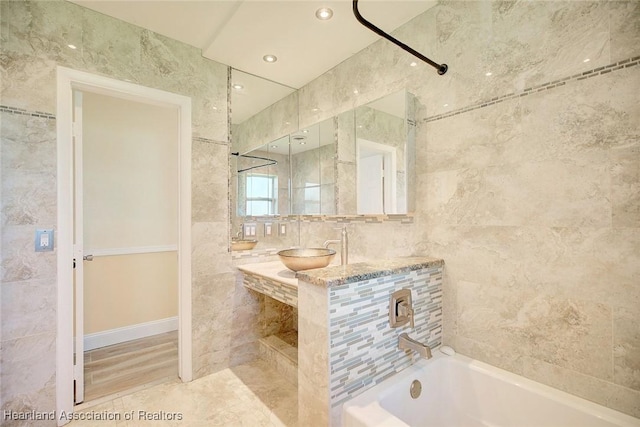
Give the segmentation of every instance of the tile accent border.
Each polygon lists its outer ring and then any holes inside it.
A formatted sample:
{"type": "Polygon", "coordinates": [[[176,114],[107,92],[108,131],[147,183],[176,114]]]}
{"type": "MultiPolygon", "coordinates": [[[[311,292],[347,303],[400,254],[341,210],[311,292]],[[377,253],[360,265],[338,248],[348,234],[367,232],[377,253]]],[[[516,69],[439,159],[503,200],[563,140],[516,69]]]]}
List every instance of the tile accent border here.
{"type": "Polygon", "coordinates": [[[640,55],[632,58],[627,59],[580,73],[561,79],[524,89],[522,93],[511,93],[498,97],[493,98],[487,101],[482,101],[478,103],[449,112],[429,117],[423,120],[425,122],[430,122],[448,118],[453,116],[482,108],[509,100],[525,96],[565,85],[566,83],[578,81],[597,76],[606,74],[620,69],[633,67],[640,64],[640,55]]]}
{"type": "Polygon", "coordinates": [[[412,214],[384,214],[382,215],[301,215],[298,217],[299,221],[304,223],[323,222],[332,222],[348,224],[359,223],[376,224],[386,222],[397,222],[401,224],[411,224],[414,222],[414,218],[412,214]]]}
{"type": "Polygon", "coordinates": [[[268,249],[256,250],[255,249],[251,250],[237,251],[231,251],[231,256],[233,261],[240,260],[246,260],[265,261],[272,257],[276,256],[279,249],[273,248],[268,249]]]}
{"type": "Polygon", "coordinates": [[[31,111],[19,108],[12,107],[3,105],[0,105],[0,112],[12,114],[23,115],[42,118],[53,120],[56,120],[56,116],[50,113],[43,112],[37,111],[31,111]]]}
{"type": "Polygon", "coordinates": [[[248,288],[272,298],[290,306],[297,308],[298,302],[298,290],[296,287],[281,283],[243,271],[243,285],[248,288]]]}
{"type": "Polygon", "coordinates": [[[194,141],[213,144],[228,146],[228,142],[224,141],[220,141],[214,140],[208,138],[193,136],[192,139],[194,141]]]}
{"type": "Polygon", "coordinates": [[[412,224],[414,221],[414,216],[411,212],[407,214],[391,214],[369,215],[297,215],[279,216],[265,217],[249,216],[243,217],[244,222],[288,222],[292,223],[301,222],[305,223],[320,222],[331,222],[348,224],[355,223],[372,223],[395,222],[402,224],[412,224]]]}

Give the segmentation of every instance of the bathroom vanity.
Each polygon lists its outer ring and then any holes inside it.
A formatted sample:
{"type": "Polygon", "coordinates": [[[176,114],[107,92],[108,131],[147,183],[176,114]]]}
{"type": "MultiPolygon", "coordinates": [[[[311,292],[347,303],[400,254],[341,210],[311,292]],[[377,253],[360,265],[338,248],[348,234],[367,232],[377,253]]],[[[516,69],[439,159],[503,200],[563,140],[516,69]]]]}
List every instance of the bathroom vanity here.
{"type": "MultiPolygon", "coordinates": [[[[237,266],[242,272],[244,286],[297,309],[297,375],[299,415],[299,425],[339,425],[342,404],[393,374],[415,363],[420,358],[415,352],[398,349],[398,338],[402,332],[434,349],[440,345],[442,329],[442,260],[425,257],[409,257],[333,266],[294,273],[288,270],[278,261],[237,266]],[[389,322],[389,303],[391,295],[401,289],[407,289],[411,292],[414,324],[393,328],[389,322]]],[[[285,347],[284,352],[292,350],[285,347]]]]}

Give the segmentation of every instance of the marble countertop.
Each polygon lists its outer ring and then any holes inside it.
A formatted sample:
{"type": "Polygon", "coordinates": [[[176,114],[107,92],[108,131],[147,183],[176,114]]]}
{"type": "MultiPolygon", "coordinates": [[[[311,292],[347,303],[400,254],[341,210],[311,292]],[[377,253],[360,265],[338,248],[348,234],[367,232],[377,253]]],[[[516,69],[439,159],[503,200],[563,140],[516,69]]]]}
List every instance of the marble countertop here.
{"type": "Polygon", "coordinates": [[[319,269],[300,271],[295,276],[300,280],[320,286],[329,287],[397,274],[408,272],[425,268],[434,268],[444,266],[444,261],[441,259],[426,257],[400,257],[387,260],[376,260],[351,264],[344,266],[340,265],[327,267],[319,269]]]}
{"type": "Polygon", "coordinates": [[[399,258],[352,263],[345,266],[339,265],[331,265],[324,268],[301,271],[296,273],[286,268],[280,261],[274,261],[240,265],[236,267],[241,271],[260,276],[291,286],[298,287],[298,279],[313,284],[326,287],[336,286],[349,283],[413,271],[425,268],[441,267],[445,262],[441,259],[426,257],[397,257],[399,258]]]}
{"type": "Polygon", "coordinates": [[[298,287],[298,280],[294,272],[288,269],[279,261],[267,262],[238,265],[237,268],[241,271],[260,276],[291,286],[298,287]]]}

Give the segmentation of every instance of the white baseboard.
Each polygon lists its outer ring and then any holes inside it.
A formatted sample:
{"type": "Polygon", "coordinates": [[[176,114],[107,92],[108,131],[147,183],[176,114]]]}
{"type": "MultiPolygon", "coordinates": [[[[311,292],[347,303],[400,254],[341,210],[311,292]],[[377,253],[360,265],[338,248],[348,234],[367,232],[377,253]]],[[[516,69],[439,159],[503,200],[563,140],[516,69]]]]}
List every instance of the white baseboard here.
{"type": "Polygon", "coordinates": [[[176,330],[178,329],[178,316],[128,326],[105,331],[91,334],[84,335],[84,350],[87,351],[119,343],[163,333],[176,330]]]}

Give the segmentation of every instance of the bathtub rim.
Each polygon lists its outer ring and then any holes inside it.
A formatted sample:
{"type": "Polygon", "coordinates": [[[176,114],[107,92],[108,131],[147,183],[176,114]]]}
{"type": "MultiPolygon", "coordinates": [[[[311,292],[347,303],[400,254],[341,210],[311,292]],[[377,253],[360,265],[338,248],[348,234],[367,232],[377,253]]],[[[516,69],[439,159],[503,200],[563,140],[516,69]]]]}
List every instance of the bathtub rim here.
{"type": "Polygon", "coordinates": [[[347,411],[352,407],[365,407],[373,403],[379,403],[390,391],[394,386],[414,376],[428,364],[439,363],[455,363],[459,365],[463,365],[467,368],[513,384],[517,388],[526,390],[565,404],[570,407],[581,410],[586,413],[599,419],[624,427],[640,427],[640,419],[567,392],[480,361],[458,353],[446,355],[438,349],[433,352],[433,357],[428,360],[422,359],[344,403],[342,409],[343,425],[347,415],[347,411]]]}

